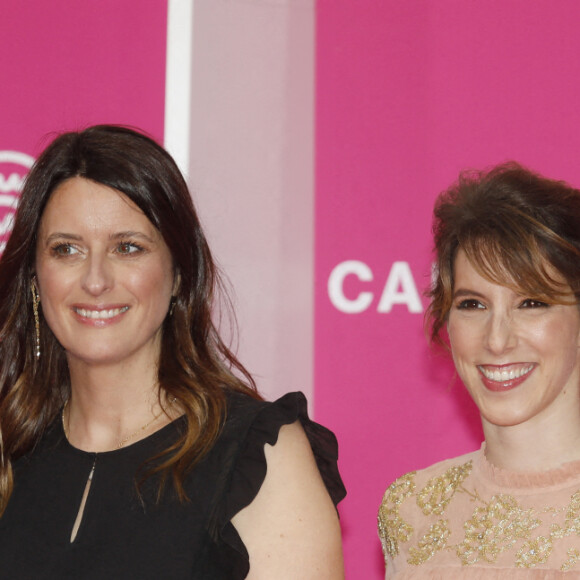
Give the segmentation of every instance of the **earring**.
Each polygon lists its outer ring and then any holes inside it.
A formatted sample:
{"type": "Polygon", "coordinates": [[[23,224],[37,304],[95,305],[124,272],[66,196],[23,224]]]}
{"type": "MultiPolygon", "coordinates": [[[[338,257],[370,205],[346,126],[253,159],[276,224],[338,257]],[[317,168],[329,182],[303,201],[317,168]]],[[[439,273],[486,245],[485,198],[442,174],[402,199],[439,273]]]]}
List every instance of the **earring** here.
{"type": "Polygon", "coordinates": [[[177,300],[175,296],[172,296],[171,298],[169,312],[169,316],[172,316],[175,308],[176,303],[176,299],[177,300]]]}
{"type": "Polygon", "coordinates": [[[36,350],[35,355],[37,359],[40,358],[40,339],[39,316],[39,312],[38,308],[40,301],[37,289],[33,279],[31,282],[31,287],[33,306],[33,310],[35,326],[36,342],[36,350]]]}

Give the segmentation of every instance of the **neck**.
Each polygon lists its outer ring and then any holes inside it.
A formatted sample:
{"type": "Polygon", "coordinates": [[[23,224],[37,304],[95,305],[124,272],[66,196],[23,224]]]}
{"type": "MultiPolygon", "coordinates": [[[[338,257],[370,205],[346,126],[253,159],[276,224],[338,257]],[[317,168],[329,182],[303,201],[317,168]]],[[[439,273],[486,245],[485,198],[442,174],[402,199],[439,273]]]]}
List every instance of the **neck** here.
{"type": "Polygon", "coordinates": [[[563,464],[573,461],[580,460],[580,419],[574,411],[574,421],[552,421],[550,417],[537,417],[520,425],[500,426],[492,424],[482,418],[483,427],[486,443],[486,457],[494,465],[500,468],[515,471],[527,472],[544,471],[557,468],[563,464]]]}
{"type": "Polygon", "coordinates": [[[149,435],[165,425],[176,416],[174,407],[159,391],[156,368],[152,367],[131,368],[115,366],[110,367],[73,364],[69,364],[71,380],[71,396],[63,414],[63,424],[68,438],[72,445],[83,450],[96,452],[113,450],[133,443],[149,435]]]}

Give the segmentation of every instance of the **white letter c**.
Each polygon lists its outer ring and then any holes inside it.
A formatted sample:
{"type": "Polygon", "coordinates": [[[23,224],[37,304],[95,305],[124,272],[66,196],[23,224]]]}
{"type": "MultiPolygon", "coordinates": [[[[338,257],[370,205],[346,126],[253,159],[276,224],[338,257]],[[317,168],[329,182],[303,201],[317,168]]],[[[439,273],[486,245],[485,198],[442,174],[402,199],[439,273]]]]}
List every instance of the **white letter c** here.
{"type": "Polygon", "coordinates": [[[344,279],[349,275],[356,275],[360,281],[368,282],[373,280],[373,275],[371,270],[365,263],[355,260],[350,260],[338,264],[332,271],[328,280],[328,292],[331,303],[339,310],[345,313],[358,313],[362,312],[368,308],[372,302],[374,295],[370,292],[360,292],[354,300],[347,298],[344,294],[343,287],[344,279]]]}

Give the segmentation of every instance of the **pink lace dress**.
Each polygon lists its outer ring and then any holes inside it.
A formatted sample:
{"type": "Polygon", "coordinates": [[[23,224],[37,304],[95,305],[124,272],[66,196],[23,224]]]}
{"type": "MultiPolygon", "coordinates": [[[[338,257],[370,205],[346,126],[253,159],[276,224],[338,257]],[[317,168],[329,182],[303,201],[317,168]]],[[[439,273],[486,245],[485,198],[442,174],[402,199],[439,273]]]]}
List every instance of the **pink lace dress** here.
{"type": "Polygon", "coordinates": [[[509,578],[513,580],[524,579],[580,578],[580,461],[569,463],[552,471],[537,473],[512,472],[494,467],[486,460],[483,446],[479,451],[438,463],[420,471],[408,473],[395,481],[386,491],[378,514],[379,532],[386,561],[386,577],[399,580],[464,578],[472,580],[509,578]]]}

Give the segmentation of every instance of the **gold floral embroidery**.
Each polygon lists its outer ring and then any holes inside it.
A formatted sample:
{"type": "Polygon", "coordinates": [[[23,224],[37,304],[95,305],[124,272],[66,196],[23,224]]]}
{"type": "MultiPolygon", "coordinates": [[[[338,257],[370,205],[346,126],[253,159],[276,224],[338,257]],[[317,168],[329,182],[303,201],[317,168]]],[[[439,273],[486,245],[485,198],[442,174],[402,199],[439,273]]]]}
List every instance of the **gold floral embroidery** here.
{"type": "Polygon", "coordinates": [[[417,497],[417,504],[425,515],[441,515],[449,503],[458,488],[469,475],[472,469],[472,462],[470,461],[460,466],[454,466],[449,469],[441,476],[430,479],[426,484],[417,497]]]}
{"type": "Polygon", "coordinates": [[[534,510],[523,510],[512,496],[500,494],[492,497],[487,505],[475,508],[472,517],[464,524],[465,538],[457,547],[457,554],[464,565],[469,565],[481,560],[491,563],[495,562],[499,554],[512,546],[519,539],[525,539],[529,538],[531,531],[541,524],[541,520],[533,517],[534,510]]]}
{"type": "Polygon", "coordinates": [[[551,538],[546,538],[541,536],[530,541],[525,542],[516,555],[516,567],[520,567],[531,568],[539,564],[545,563],[548,559],[552,551],[553,542],[551,538]]]}
{"type": "Polygon", "coordinates": [[[448,538],[451,533],[449,529],[447,520],[439,520],[437,523],[433,524],[429,530],[420,540],[417,548],[411,547],[409,551],[410,556],[408,562],[413,565],[418,565],[426,562],[439,551],[446,547],[448,538]]]}
{"type": "Polygon", "coordinates": [[[565,522],[565,529],[568,534],[575,533],[580,533],[580,491],[579,491],[572,495],[570,503],[568,506],[565,522]]]}
{"type": "Polygon", "coordinates": [[[398,506],[415,491],[415,483],[414,479],[416,474],[415,470],[397,479],[387,490],[385,494],[385,501],[386,503],[398,506]]]}
{"type": "Polygon", "coordinates": [[[396,556],[399,552],[399,542],[408,542],[413,532],[412,526],[405,522],[393,511],[387,512],[382,510],[379,515],[379,534],[383,546],[384,552],[392,557],[396,556]]]}
{"type": "Polygon", "coordinates": [[[414,477],[417,472],[411,472],[397,479],[386,491],[381,505],[379,510],[378,521],[379,534],[385,555],[396,556],[399,552],[399,542],[408,542],[413,532],[412,526],[402,520],[399,515],[399,506],[405,499],[412,495],[415,490],[415,486],[414,477]]]}
{"type": "Polygon", "coordinates": [[[562,571],[568,571],[572,569],[577,564],[580,559],[580,550],[576,549],[569,549],[567,553],[569,557],[562,565],[561,568],[562,571]]]}
{"type": "MultiPolygon", "coordinates": [[[[472,465],[471,461],[462,465],[451,467],[443,475],[431,478],[420,490],[416,490],[416,472],[412,472],[396,480],[386,491],[379,513],[379,531],[385,555],[398,556],[402,544],[413,541],[413,545],[408,547],[407,562],[414,566],[422,565],[442,551],[451,551],[456,554],[463,565],[469,566],[481,561],[491,564],[497,563],[499,555],[513,550],[513,565],[522,568],[533,568],[546,564],[554,552],[554,545],[558,541],[571,536],[580,536],[580,490],[573,494],[567,506],[548,506],[541,510],[525,509],[513,495],[497,494],[488,501],[484,501],[476,489],[468,489],[464,484],[471,473],[472,465]],[[449,505],[457,494],[467,494],[474,505],[471,517],[464,524],[464,538],[457,544],[450,544],[451,531],[448,520],[437,516],[444,516],[449,505]],[[401,517],[401,504],[413,497],[416,501],[417,506],[427,518],[428,530],[422,536],[414,538],[415,528],[401,517]],[[534,537],[531,533],[541,525],[544,534],[534,537]]],[[[567,550],[567,559],[556,564],[563,572],[580,568],[580,548],[573,547],[567,550]]]]}

